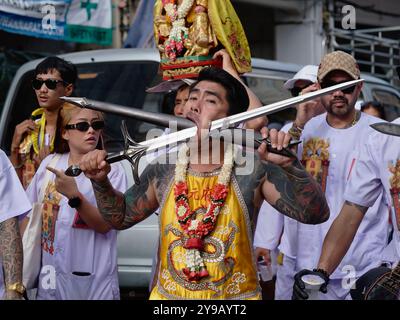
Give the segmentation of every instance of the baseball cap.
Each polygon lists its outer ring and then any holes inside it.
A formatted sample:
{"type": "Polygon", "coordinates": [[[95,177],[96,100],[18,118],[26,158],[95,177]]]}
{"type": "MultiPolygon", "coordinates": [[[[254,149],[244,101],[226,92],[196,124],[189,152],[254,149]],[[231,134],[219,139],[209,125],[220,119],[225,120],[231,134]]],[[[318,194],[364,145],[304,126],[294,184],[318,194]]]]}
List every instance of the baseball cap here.
{"type": "Polygon", "coordinates": [[[318,81],[321,82],[328,73],[335,70],[340,70],[345,72],[354,79],[359,79],[360,73],[359,67],[355,59],[349,54],[342,51],[334,51],[334,52],[327,54],[323,57],[319,66],[318,73],[318,81]]]}
{"type": "Polygon", "coordinates": [[[192,84],[197,81],[197,79],[193,79],[183,78],[184,79],[179,79],[167,80],[162,82],[157,85],[147,89],[146,92],[149,93],[165,93],[177,90],[178,89],[183,85],[185,84],[190,86],[192,84]]]}
{"type": "Polygon", "coordinates": [[[288,80],[284,83],[284,88],[288,90],[294,89],[293,88],[295,84],[297,80],[305,80],[314,83],[317,81],[317,76],[318,66],[314,65],[306,65],[297,72],[294,76],[294,77],[288,80]]]}

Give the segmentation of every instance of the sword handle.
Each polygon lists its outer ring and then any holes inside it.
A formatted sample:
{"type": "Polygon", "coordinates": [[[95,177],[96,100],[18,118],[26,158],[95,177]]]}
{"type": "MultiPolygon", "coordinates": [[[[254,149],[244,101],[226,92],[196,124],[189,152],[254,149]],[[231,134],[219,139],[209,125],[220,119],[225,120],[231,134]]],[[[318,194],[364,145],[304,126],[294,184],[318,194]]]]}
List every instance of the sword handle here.
{"type": "MultiPolygon", "coordinates": [[[[126,157],[124,153],[123,152],[120,152],[116,153],[108,153],[105,159],[109,164],[113,163],[126,159],[126,157]]],[[[68,176],[75,177],[79,176],[82,172],[82,171],[79,166],[80,165],[72,165],[66,169],[64,173],[68,176]]]]}
{"type": "Polygon", "coordinates": [[[273,148],[269,139],[270,138],[263,139],[261,134],[252,130],[240,129],[225,129],[220,131],[211,133],[210,136],[214,138],[219,136],[221,139],[225,139],[231,140],[230,142],[241,145],[245,147],[256,149],[264,142],[266,143],[267,147],[267,151],[273,153],[292,158],[297,158],[297,155],[289,149],[297,145],[302,142],[299,140],[294,140],[290,141],[288,147],[280,150],[273,148]]]}
{"type": "Polygon", "coordinates": [[[291,150],[290,149],[295,146],[296,146],[301,143],[301,140],[291,140],[289,143],[287,148],[284,148],[280,150],[273,148],[271,142],[269,138],[265,138],[263,139],[261,134],[257,132],[255,134],[255,141],[254,148],[257,149],[264,142],[266,143],[267,147],[267,151],[273,153],[284,156],[292,158],[297,158],[297,155],[291,150]]]}

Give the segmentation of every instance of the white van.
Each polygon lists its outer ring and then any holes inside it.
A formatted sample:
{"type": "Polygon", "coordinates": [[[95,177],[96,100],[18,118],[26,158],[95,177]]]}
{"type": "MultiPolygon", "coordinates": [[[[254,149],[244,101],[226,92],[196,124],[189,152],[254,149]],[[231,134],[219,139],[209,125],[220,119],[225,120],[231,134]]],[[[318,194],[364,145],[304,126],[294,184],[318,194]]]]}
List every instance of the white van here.
{"type": "MultiPolygon", "coordinates": [[[[108,49],[106,50],[90,51],[67,54],[61,57],[76,64],[79,74],[74,96],[80,96],[121,105],[144,109],[148,111],[161,112],[163,99],[163,94],[146,94],[144,90],[161,82],[161,78],[158,71],[159,67],[159,55],[158,51],[147,49],[108,49]]],[[[118,238],[118,262],[121,287],[129,288],[148,287],[151,271],[152,262],[158,237],[158,218],[155,214],[130,229],[120,232],[118,238]]],[[[35,60],[25,64],[17,71],[10,88],[2,112],[0,123],[0,145],[3,150],[9,151],[13,133],[16,125],[30,116],[31,111],[37,107],[37,102],[31,84],[35,67],[40,60],[35,60]]],[[[244,75],[245,80],[251,89],[256,93],[263,103],[267,104],[290,97],[289,92],[283,88],[283,83],[294,75],[302,66],[291,64],[259,59],[253,59],[253,72],[244,75]]],[[[385,81],[366,75],[361,76],[366,80],[362,93],[362,100],[377,100],[384,105],[386,119],[390,121],[400,116],[400,93],[385,81]]],[[[106,146],[108,151],[120,151],[123,147],[123,140],[120,131],[121,117],[109,114],[106,118],[106,146]]],[[[154,125],[131,119],[126,119],[130,134],[137,141],[143,141],[147,133],[154,125]]],[[[293,118],[296,112],[292,109],[269,116],[271,121],[283,123],[293,118]]],[[[130,184],[134,183],[128,162],[124,163],[130,184]]],[[[146,164],[142,160],[141,169],[146,164]]]]}

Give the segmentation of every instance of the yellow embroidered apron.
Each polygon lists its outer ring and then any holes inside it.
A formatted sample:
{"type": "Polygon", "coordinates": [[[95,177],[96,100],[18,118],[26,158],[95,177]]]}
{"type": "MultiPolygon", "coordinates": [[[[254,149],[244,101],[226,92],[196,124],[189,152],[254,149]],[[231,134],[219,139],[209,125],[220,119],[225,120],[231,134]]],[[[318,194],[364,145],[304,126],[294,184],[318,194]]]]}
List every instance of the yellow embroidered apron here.
{"type": "MultiPolygon", "coordinates": [[[[160,237],[159,256],[156,277],[156,284],[151,292],[150,299],[261,299],[261,291],[258,281],[255,260],[253,254],[252,237],[249,216],[242,197],[235,192],[238,188],[237,184],[231,180],[229,191],[224,207],[218,217],[216,227],[205,239],[205,251],[201,254],[210,275],[198,282],[189,282],[182,271],[186,266],[186,250],[183,246],[185,236],[177,220],[175,212],[175,204],[173,188],[169,190],[164,202],[160,216],[160,237]]],[[[189,171],[187,177],[189,205],[191,209],[197,210],[197,215],[202,214],[207,206],[209,195],[218,178],[217,174],[204,176],[193,175],[189,171]]]]}

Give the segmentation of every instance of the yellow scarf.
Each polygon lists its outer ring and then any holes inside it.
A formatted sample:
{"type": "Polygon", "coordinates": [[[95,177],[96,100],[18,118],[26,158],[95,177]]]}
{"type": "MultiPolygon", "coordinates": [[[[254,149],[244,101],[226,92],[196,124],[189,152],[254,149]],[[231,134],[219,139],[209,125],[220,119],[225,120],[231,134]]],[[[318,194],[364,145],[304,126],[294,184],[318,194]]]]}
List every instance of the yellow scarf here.
{"type": "MultiPolygon", "coordinates": [[[[35,110],[34,110],[31,115],[33,117],[41,115],[41,117],[37,123],[38,127],[38,130],[34,130],[30,135],[30,139],[35,153],[39,155],[39,150],[42,149],[45,143],[45,136],[46,120],[45,113],[43,108],[39,108],[35,110]]],[[[55,136],[53,136],[50,142],[50,152],[53,152],[54,148],[54,140],[55,136]]]]}

